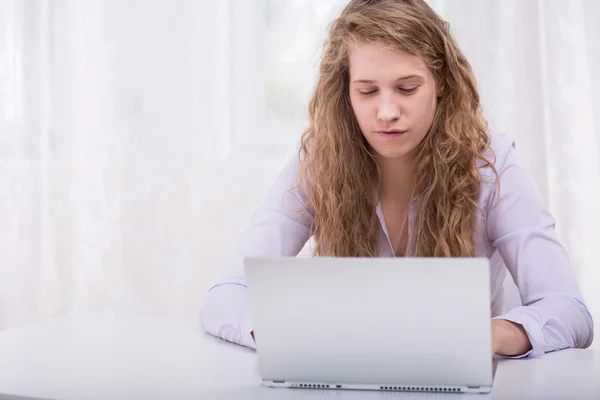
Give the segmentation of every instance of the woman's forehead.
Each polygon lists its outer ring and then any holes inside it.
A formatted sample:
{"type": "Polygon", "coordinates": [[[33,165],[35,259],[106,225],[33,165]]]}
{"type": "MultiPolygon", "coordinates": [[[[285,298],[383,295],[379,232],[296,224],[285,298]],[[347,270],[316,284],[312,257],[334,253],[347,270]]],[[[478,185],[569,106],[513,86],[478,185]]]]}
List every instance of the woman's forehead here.
{"type": "Polygon", "coordinates": [[[349,52],[350,73],[353,80],[376,80],[381,79],[390,80],[397,80],[410,77],[414,79],[428,79],[428,68],[424,61],[418,56],[377,44],[358,43],[350,47],[349,52]]]}

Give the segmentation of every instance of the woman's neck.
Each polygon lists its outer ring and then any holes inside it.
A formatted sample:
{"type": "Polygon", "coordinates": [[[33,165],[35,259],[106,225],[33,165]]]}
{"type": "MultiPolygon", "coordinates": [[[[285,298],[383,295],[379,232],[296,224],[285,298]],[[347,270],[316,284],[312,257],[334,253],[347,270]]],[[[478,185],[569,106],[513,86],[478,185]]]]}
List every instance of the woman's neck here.
{"type": "Polygon", "coordinates": [[[412,194],[414,182],[412,171],[412,165],[409,161],[401,159],[388,159],[380,158],[377,161],[381,176],[380,195],[380,199],[388,201],[410,202],[412,194]]]}

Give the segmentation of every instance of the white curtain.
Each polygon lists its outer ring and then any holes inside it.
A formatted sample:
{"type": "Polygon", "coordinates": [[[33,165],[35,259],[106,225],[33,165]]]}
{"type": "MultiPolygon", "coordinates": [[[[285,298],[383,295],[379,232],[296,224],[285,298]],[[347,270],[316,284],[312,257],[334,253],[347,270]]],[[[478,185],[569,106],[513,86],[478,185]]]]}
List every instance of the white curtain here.
{"type": "MultiPolygon", "coordinates": [[[[76,312],[110,309],[126,312],[194,317],[215,273],[285,160],[292,155],[302,124],[297,113],[287,107],[278,118],[268,105],[291,96],[306,96],[305,88],[284,87],[273,100],[272,79],[281,79],[264,60],[274,60],[273,47],[263,46],[272,33],[263,20],[269,11],[286,12],[280,1],[138,0],[0,0],[0,263],[0,329],[76,312]]],[[[558,233],[570,252],[585,297],[596,319],[600,322],[600,270],[596,267],[600,254],[595,234],[600,221],[596,205],[600,190],[600,79],[595,71],[600,71],[600,3],[593,0],[430,0],[431,4],[451,22],[458,41],[474,66],[491,129],[515,138],[521,155],[556,218],[558,233]]],[[[289,0],[291,13],[314,8],[314,15],[337,12],[344,0],[289,0]]],[[[314,53],[307,52],[306,65],[313,65],[318,48],[313,31],[320,27],[322,40],[326,24],[310,27],[314,53]]]]}
{"type": "Polygon", "coordinates": [[[230,7],[227,1],[41,0],[0,0],[0,232],[0,329],[74,312],[109,309],[131,312],[195,316],[217,266],[224,262],[232,238],[240,233],[249,211],[256,206],[269,181],[287,153],[260,159],[233,147],[230,111],[231,95],[229,33],[230,7]]]}

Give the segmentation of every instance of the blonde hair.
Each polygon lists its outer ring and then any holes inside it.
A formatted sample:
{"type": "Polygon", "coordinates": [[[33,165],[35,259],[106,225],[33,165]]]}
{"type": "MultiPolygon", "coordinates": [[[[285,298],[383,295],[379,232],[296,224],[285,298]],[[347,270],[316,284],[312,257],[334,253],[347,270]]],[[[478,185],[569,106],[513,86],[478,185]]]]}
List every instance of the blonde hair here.
{"type": "Polygon", "coordinates": [[[482,115],[479,96],[471,67],[450,33],[449,24],[443,20],[422,0],[352,0],[332,24],[323,51],[316,87],[309,104],[309,128],[302,134],[300,184],[308,195],[308,204],[314,211],[313,229],[315,241],[314,255],[345,257],[378,257],[378,218],[376,214],[380,177],[372,152],[357,123],[349,97],[349,50],[355,42],[380,44],[421,57],[431,70],[438,84],[438,103],[432,126],[416,150],[413,171],[416,182],[413,195],[417,197],[417,210],[413,223],[410,247],[414,256],[439,257],[471,257],[475,255],[474,234],[476,230],[476,211],[484,212],[476,201],[482,181],[477,169],[489,165],[497,175],[492,163],[483,156],[490,148],[486,121],[482,115]],[[484,161],[482,165],[476,166],[478,160],[484,161]]]}

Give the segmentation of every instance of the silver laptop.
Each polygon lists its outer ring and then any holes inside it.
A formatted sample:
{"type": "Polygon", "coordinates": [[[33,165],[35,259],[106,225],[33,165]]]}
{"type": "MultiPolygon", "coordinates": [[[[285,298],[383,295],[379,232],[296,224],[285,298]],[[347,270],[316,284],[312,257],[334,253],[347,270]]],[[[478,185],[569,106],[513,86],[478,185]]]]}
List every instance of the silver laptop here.
{"type": "Polygon", "coordinates": [[[489,261],[485,258],[351,258],[301,257],[295,258],[248,258],[244,262],[253,319],[259,369],[264,385],[274,387],[325,389],[360,389],[364,390],[489,393],[493,382],[492,359],[489,261]]]}

